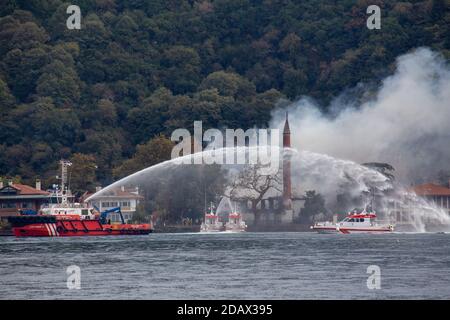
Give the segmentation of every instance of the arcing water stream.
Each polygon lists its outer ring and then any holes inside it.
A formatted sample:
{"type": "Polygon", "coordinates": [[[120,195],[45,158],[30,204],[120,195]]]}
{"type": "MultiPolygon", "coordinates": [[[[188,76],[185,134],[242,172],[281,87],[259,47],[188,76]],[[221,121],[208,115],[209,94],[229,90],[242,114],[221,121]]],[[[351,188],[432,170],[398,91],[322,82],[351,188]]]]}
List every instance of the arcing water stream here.
{"type": "MultiPolygon", "coordinates": [[[[314,190],[324,196],[328,207],[332,209],[330,213],[337,207],[337,195],[345,194],[349,200],[347,211],[370,201],[375,192],[377,198],[376,209],[385,219],[389,219],[394,222],[400,217],[408,216],[407,221],[415,232],[426,232],[429,225],[436,227],[443,231],[450,231],[450,218],[447,212],[435,204],[415,195],[402,186],[395,185],[383,174],[375,170],[348,160],[337,159],[327,155],[304,151],[299,152],[293,149],[287,149],[282,153],[281,148],[275,148],[276,152],[289,157],[291,164],[292,184],[294,197],[302,197],[307,190],[314,190]]],[[[88,198],[90,200],[107,193],[122,186],[142,186],[151,181],[156,181],[160,178],[172,174],[178,174],[175,168],[188,160],[194,162],[203,159],[207,156],[215,155],[225,159],[226,152],[233,152],[236,157],[243,154],[248,158],[248,153],[254,151],[254,148],[264,149],[264,147],[238,147],[234,148],[222,148],[200,152],[166,161],[144,169],[128,176],[110,185],[88,198]]],[[[230,172],[240,171],[245,166],[236,164],[220,164],[230,172]]],[[[236,176],[229,173],[227,178],[229,183],[236,176]]],[[[188,182],[183,180],[183,176],[179,176],[180,183],[188,182]]]]}

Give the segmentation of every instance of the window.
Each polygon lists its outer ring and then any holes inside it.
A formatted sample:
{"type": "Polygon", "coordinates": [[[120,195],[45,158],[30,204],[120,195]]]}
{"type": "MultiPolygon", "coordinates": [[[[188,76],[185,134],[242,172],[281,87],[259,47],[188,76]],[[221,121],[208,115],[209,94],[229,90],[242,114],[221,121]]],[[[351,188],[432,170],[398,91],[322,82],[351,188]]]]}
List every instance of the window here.
{"type": "Polygon", "coordinates": [[[23,202],[21,205],[22,208],[27,209],[31,209],[33,207],[31,202],[23,202]]]}
{"type": "Polygon", "coordinates": [[[274,209],[278,209],[279,207],[279,201],[277,200],[275,201],[274,202],[274,209]]]}
{"type": "Polygon", "coordinates": [[[1,204],[1,208],[6,208],[10,209],[12,208],[16,208],[16,204],[12,202],[6,202],[1,204]]]}

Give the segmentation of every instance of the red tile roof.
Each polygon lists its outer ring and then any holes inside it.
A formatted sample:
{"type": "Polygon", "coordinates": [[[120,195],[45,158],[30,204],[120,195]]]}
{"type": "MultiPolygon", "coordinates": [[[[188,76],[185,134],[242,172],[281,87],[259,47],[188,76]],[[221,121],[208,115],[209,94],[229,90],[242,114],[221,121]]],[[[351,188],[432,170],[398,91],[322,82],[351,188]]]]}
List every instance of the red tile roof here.
{"type": "Polygon", "coordinates": [[[413,187],[412,189],[417,195],[422,196],[450,196],[450,188],[431,183],[426,183],[428,184],[424,184],[413,187]]]}
{"type": "Polygon", "coordinates": [[[115,193],[116,196],[121,197],[134,198],[141,199],[145,198],[142,196],[128,191],[116,190],[115,193]]]}
{"type": "MultiPolygon", "coordinates": [[[[144,199],[144,197],[142,196],[129,191],[123,191],[120,189],[116,189],[112,191],[107,193],[97,197],[100,198],[120,198],[139,199],[144,199]]],[[[94,194],[95,193],[86,192],[86,193],[82,195],[81,199],[83,201],[94,194]]]]}
{"type": "Polygon", "coordinates": [[[30,186],[21,184],[12,184],[12,187],[18,190],[20,195],[49,195],[50,193],[46,191],[40,190],[38,190],[30,186]]]}

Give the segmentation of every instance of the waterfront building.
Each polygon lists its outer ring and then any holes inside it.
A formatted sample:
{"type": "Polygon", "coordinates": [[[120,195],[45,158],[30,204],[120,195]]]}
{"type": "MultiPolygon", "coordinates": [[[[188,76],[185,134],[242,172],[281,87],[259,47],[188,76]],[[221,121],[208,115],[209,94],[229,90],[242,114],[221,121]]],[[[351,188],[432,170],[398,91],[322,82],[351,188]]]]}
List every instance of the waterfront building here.
{"type": "Polygon", "coordinates": [[[14,183],[11,180],[6,183],[0,180],[0,217],[5,216],[16,215],[24,211],[31,211],[38,212],[42,205],[50,200],[50,193],[41,189],[41,182],[37,179],[35,187],[22,184],[14,183]]]}
{"type": "MultiPolygon", "coordinates": [[[[131,221],[135,213],[140,202],[144,199],[143,196],[139,195],[139,188],[128,189],[121,187],[105,193],[96,197],[95,199],[90,200],[87,202],[89,206],[94,206],[101,211],[103,211],[118,207],[120,206],[123,217],[125,221],[131,221]]],[[[120,222],[120,217],[118,213],[111,213],[109,216],[112,222],[120,222]]],[[[92,194],[86,194],[81,198],[86,199],[92,194]]],[[[97,187],[96,192],[101,191],[101,187],[97,187]]]]}

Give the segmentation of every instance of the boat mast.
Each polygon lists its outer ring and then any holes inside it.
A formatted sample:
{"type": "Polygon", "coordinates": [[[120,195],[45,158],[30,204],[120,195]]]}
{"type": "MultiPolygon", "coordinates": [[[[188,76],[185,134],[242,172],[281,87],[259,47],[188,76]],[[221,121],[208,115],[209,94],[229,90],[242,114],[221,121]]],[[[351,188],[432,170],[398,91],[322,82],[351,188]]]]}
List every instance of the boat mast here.
{"type": "Polygon", "coordinates": [[[66,160],[62,160],[60,161],[61,167],[61,178],[60,176],[61,182],[61,187],[60,185],[61,193],[61,204],[63,205],[67,205],[68,201],[68,196],[70,192],[68,188],[68,167],[72,165],[71,161],[66,160]]]}

